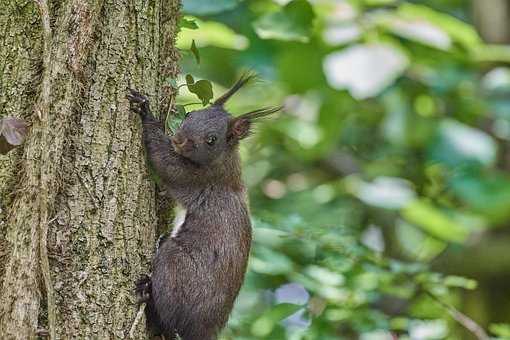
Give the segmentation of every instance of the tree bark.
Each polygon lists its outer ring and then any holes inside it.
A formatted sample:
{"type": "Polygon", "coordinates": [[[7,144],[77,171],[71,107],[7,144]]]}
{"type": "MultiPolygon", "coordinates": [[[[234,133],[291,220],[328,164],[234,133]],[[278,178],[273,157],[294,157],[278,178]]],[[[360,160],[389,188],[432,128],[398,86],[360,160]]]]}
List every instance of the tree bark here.
{"type": "MultiPolygon", "coordinates": [[[[155,111],[167,111],[172,101],[171,88],[162,86],[167,78],[176,76],[178,55],[174,43],[177,30],[179,0],[26,0],[4,0],[0,13],[0,116],[21,116],[31,124],[25,145],[0,158],[0,335],[1,339],[34,339],[38,329],[45,329],[52,339],[85,338],[126,338],[136,313],[135,299],[132,292],[134,280],[142,273],[148,272],[156,235],[157,218],[155,189],[149,178],[143,151],[139,118],[130,113],[125,95],[127,86],[143,89],[151,98],[155,111]]],[[[136,338],[145,338],[143,321],[137,329],[136,338]]]]}
{"type": "Polygon", "coordinates": [[[487,42],[491,43],[504,44],[510,42],[510,25],[508,24],[510,20],[510,0],[475,0],[472,2],[474,22],[483,39],[487,42]]]}

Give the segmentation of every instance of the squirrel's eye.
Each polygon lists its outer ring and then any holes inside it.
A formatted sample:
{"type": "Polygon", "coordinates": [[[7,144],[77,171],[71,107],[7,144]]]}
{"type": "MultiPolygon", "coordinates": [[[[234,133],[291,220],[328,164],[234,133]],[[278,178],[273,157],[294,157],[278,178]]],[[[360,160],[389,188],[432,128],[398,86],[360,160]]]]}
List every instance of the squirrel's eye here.
{"type": "Polygon", "coordinates": [[[215,136],[209,136],[206,141],[206,143],[210,146],[214,145],[217,139],[217,137],[215,136]]]}

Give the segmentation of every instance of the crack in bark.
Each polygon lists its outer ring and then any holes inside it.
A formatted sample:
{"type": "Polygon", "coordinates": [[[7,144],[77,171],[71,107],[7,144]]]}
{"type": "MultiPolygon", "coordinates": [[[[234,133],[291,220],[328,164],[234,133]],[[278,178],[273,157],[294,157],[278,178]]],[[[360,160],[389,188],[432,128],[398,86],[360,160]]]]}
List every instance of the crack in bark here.
{"type": "MultiPolygon", "coordinates": [[[[41,191],[39,197],[39,211],[40,215],[39,222],[39,250],[41,275],[43,279],[46,296],[47,315],[49,335],[51,339],[56,339],[56,308],[55,304],[54,291],[51,280],[50,267],[47,248],[48,244],[47,240],[49,224],[52,223],[48,219],[48,190],[49,180],[45,175],[45,171],[41,167],[41,191]]],[[[35,0],[39,6],[41,17],[43,36],[43,69],[40,104],[37,111],[39,120],[48,129],[49,122],[50,100],[52,86],[51,81],[51,60],[52,32],[50,24],[50,14],[47,0],[35,0]]],[[[41,161],[43,165],[52,161],[48,150],[44,150],[41,156],[41,161]]]]}

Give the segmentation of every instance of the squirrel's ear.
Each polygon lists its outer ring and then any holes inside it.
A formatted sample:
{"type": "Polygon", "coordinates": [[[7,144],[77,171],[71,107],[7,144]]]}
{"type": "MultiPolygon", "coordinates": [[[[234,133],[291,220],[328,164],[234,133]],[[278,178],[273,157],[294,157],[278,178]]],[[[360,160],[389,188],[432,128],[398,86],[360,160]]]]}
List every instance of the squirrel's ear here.
{"type": "Polygon", "coordinates": [[[281,107],[269,107],[260,109],[243,114],[241,116],[231,119],[228,129],[228,140],[231,141],[240,140],[249,136],[251,128],[253,123],[274,113],[279,111],[283,108],[281,107]]]}
{"type": "Polygon", "coordinates": [[[247,119],[239,117],[240,118],[234,118],[230,121],[228,129],[228,141],[232,143],[236,142],[247,137],[250,133],[251,122],[247,119]]]}

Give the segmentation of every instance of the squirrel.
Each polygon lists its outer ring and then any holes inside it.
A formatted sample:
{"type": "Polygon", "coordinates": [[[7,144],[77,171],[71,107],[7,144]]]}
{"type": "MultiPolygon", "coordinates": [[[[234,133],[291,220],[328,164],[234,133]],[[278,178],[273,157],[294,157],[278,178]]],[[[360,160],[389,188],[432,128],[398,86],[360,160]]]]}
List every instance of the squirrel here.
{"type": "Polygon", "coordinates": [[[155,118],[151,112],[148,98],[131,88],[127,96],[132,110],[141,116],[143,128],[143,138],[148,158],[161,180],[161,184],[171,197],[186,209],[185,222],[160,244],[153,259],[151,277],[145,276],[136,283],[137,301],[147,303],[145,312],[149,329],[153,335],[163,336],[167,340],[177,339],[177,335],[184,340],[214,340],[225,326],[244,279],[251,245],[252,234],[246,189],[241,178],[241,166],[238,148],[240,141],[249,136],[254,124],[260,119],[279,111],[282,107],[266,107],[234,117],[224,108],[224,104],[239,90],[252,79],[254,75],[244,75],[223,95],[206,108],[189,112],[176,132],[170,137],[165,133],[161,122],[155,118]]]}

